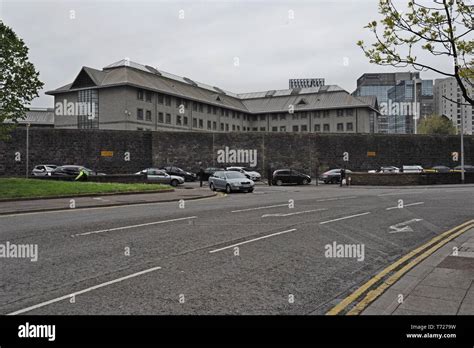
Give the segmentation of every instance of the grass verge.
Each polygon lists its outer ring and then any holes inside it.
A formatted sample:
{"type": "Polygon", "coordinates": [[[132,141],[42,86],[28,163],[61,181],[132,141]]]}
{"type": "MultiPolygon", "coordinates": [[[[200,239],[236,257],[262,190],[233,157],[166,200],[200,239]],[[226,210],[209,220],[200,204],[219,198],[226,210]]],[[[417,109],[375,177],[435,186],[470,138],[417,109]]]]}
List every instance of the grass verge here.
{"type": "Polygon", "coordinates": [[[75,182],[52,180],[29,179],[13,178],[0,178],[0,199],[31,198],[76,195],[111,193],[141,192],[165,190],[172,188],[167,185],[155,184],[133,183],[132,184],[116,183],[79,182],[75,182]]]}

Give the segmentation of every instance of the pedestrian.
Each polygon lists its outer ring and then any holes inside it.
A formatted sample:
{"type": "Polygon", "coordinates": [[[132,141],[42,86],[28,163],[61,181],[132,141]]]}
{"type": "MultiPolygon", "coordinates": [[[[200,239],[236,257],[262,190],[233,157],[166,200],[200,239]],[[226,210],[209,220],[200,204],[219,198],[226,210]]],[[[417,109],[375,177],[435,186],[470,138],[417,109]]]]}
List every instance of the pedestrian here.
{"type": "Polygon", "coordinates": [[[204,171],[201,165],[200,168],[199,173],[200,187],[203,187],[203,181],[204,171]]]}
{"type": "Polygon", "coordinates": [[[269,165],[267,173],[268,182],[268,186],[272,186],[272,184],[273,176],[272,169],[269,165]]]}
{"type": "Polygon", "coordinates": [[[340,187],[342,187],[343,183],[344,182],[346,177],[346,173],[344,168],[342,168],[340,174],[340,187]]]}
{"type": "Polygon", "coordinates": [[[82,167],[78,175],[75,179],[75,181],[87,181],[88,177],[88,172],[83,168],[82,167]]]}

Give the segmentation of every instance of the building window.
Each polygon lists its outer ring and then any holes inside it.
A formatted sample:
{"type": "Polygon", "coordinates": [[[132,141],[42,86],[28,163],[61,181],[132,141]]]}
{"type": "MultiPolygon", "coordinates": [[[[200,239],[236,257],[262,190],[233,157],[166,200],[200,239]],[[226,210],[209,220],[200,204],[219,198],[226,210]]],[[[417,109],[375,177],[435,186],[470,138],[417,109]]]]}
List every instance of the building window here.
{"type": "Polygon", "coordinates": [[[293,114],[292,117],[293,120],[297,120],[299,117],[299,115],[297,114],[293,114]]]}
{"type": "Polygon", "coordinates": [[[266,127],[260,127],[260,131],[265,132],[266,131],[266,127]]]}
{"type": "Polygon", "coordinates": [[[209,119],[207,122],[207,129],[210,130],[211,130],[212,124],[212,123],[209,119]]]}
{"type": "Polygon", "coordinates": [[[278,120],[278,115],[277,114],[273,114],[272,116],[272,120],[278,120]]]}
{"type": "Polygon", "coordinates": [[[321,125],[319,124],[315,124],[314,127],[314,131],[316,132],[320,132],[321,130],[321,125]]]}
{"type": "Polygon", "coordinates": [[[314,117],[316,118],[320,118],[320,112],[319,111],[315,111],[314,113],[314,117]]]}
{"type": "Polygon", "coordinates": [[[353,131],[353,123],[351,122],[347,123],[346,124],[346,130],[349,131],[353,131]]]}
{"type": "Polygon", "coordinates": [[[344,116],[344,110],[342,109],[337,109],[337,116],[344,116]]]}
{"type": "Polygon", "coordinates": [[[148,102],[152,102],[152,92],[148,91],[145,92],[146,97],[146,101],[148,102]]]}
{"type": "Polygon", "coordinates": [[[217,107],[215,106],[213,106],[212,109],[214,115],[217,115],[217,107]]]}
{"type": "Polygon", "coordinates": [[[292,129],[293,131],[294,132],[298,132],[299,130],[299,126],[297,125],[293,125],[292,129]]]}
{"type": "Polygon", "coordinates": [[[220,130],[223,131],[224,131],[225,127],[224,128],[224,123],[220,123],[220,130]]]}
{"type": "Polygon", "coordinates": [[[164,121],[164,114],[161,112],[159,112],[158,115],[158,121],[159,123],[163,123],[164,121]]]}
{"type": "Polygon", "coordinates": [[[162,94],[158,94],[158,104],[163,104],[164,100],[164,96],[162,94]]]}
{"type": "Polygon", "coordinates": [[[277,132],[278,131],[278,127],[274,126],[273,128],[272,126],[272,132],[277,132]]]}
{"type": "Polygon", "coordinates": [[[202,129],[203,129],[203,119],[199,119],[199,128],[202,129]]]}
{"type": "Polygon", "coordinates": [[[199,112],[201,112],[202,114],[203,110],[203,104],[201,103],[199,103],[199,112]]]}
{"type": "Polygon", "coordinates": [[[353,116],[353,109],[349,108],[350,109],[346,109],[346,115],[349,116],[353,116]]]}
{"type": "Polygon", "coordinates": [[[232,118],[235,119],[236,115],[236,113],[237,112],[233,111],[230,113],[232,114],[232,118]]]}
{"type": "Polygon", "coordinates": [[[197,102],[193,102],[193,111],[197,111],[198,109],[198,107],[197,102]]]}
{"type": "Polygon", "coordinates": [[[324,124],[323,127],[323,132],[330,132],[330,125],[328,124],[324,124]]]}
{"type": "Polygon", "coordinates": [[[138,89],[137,94],[137,99],[139,100],[143,100],[144,98],[144,91],[142,89],[138,89]]]}
{"type": "Polygon", "coordinates": [[[337,123],[337,131],[344,131],[344,128],[343,123],[337,123]]]}
{"type": "Polygon", "coordinates": [[[226,124],[225,126],[227,133],[229,130],[229,124],[226,124]]]}
{"type": "Polygon", "coordinates": [[[324,110],[323,113],[323,117],[326,118],[330,116],[330,111],[328,110],[324,110]]]}
{"type": "Polygon", "coordinates": [[[224,109],[223,108],[219,108],[220,110],[220,115],[223,116],[224,116],[224,109]]]}
{"type": "Polygon", "coordinates": [[[260,121],[265,121],[266,120],[266,116],[264,115],[260,115],[260,121]]]}
{"type": "Polygon", "coordinates": [[[301,131],[303,132],[307,132],[307,125],[301,125],[301,131]]]}
{"type": "Polygon", "coordinates": [[[166,96],[165,99],[165,105],[167,106],[171,106],[171,96],[166,96]]]}
{"type": "Polygon", "coordinates": [[[280,120],[286,120],[286,114],[280,114],[280,120]]]}
{"type": "Polygon", "coordinates": [[[280,126],[280,132],[286,132],[286,126],[280,126]]]}
{"type": "Polygon", "coordinates": [[[183,104],[185,109],[188,109],[189,103],[189,101],[187,99],[183,99],[182,101],[182,105],[183,104]]]}
{"type": "Polygon", "coordinates": [[[213,130],[217,130],[217,122],[215,121],[213,121],[213,125],[212,128],[213,130]]]}
{"type": "Polygon", "coordinates": [[[241,126],[237,125],[237,131],[240,131],[240,127],[241,126]]]}
{"type": "Polygon", "coordinates": [[[258,127],[254,127],[253,126],[252,131],[257,132],[258,131],[258,127]]]}
{"type": "Polygon", "coordinates": [[[193,125],[192,123],[193,127],[193,128],[197,128],[197,118],[193,118],[193,125]]]}
{"type": "Polygon", "coordinates": [[[209,105],[207,105],[207,113],[210,114],[211,114],[212,110],[212,107],[209,105]]]}
{"type": "Polygon", "coordinates": [[[227,110],[225,110],[225,116],[228,117],[229,115],[229,111],[227,110]]]}
{"type": "Polygon", "coordinates": [[[151,121],[152,119],[151,112],[150,110],[146,110],[146,121],[151,121]]]}
{"type": "Polygon", "coordinates": [[[143,109],[137,109],[137,120],[143,120],[143,109]]]}
{"type": "Polygon", "coordinates": [[[171,114],[168,114],[167,112],[165,121],[167,124],[171,124],[171,114]]]}
{"type": "Polygon", "coordinates": [[[181,106],[182,102],[181,98],[176,98],[176,107],[179,108],[181,106]]]}
{"type": "Polygon", "coordinates": [[[307,112],[302,112],[301,115],[301,119],[306,119],[307,117],[307,112]]]}
{"type": "Polygon", "coordinates": [[[189,117],[185,116],[183,118],[183,124],[184,126],[188,126],[188,118],[189,117]]]}
{"type": "Polygon", "coordinates": [[[236,115],[237,119],[241,120],[240,119],[240,113],[237,112],[236,115]]]}
{"type": "Polygon", "coordinates": [[[93,90],[89,89],[89,90],[78,91],[78,95],[77,99],[78,103],[81,103],[79,115],[77,117],[78,129],[94,129],[99,128],[99,105],[98,94],[97,90],[93,90]],[[95,117],[90,117],[92,115],[95,117]]]}
{"type": "Polygon", "coordinates": [[[176,125],[181,125],[182,124],[181,120],[181,116],[180,115],[176,115],[176,125]]]}
{"type": "Polygon", "coordinates": [[[236,130],[236,126],[234,125],[232,125],[232,131],[235,131],[236,130]]]}

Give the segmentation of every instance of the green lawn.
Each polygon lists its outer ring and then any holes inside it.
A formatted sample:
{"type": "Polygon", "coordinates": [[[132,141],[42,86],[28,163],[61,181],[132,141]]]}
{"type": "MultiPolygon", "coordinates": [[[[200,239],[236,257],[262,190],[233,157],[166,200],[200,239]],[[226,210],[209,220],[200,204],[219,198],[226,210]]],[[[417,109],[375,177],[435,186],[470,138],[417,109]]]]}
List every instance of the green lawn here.
{"type": "Polygon", "coordinates": [[[152,191],[170,189],[171,187],[166,185],[154,184],[132,183],[134,184],[110,183],[82,182],[75,182],[52,180],[32,179],[10,178],[0,178],[0,199],[47,197],[75,195],[82,194],[93,194],[138,191],[152,191]]]}

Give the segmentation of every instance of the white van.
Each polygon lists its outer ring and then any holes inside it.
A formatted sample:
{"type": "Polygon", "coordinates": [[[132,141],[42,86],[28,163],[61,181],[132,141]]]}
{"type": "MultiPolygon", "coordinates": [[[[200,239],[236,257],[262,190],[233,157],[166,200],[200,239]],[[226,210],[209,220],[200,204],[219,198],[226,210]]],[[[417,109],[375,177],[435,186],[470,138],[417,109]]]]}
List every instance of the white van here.
{"type": "Polygon", "coordinates": [[[423,171],[423,167],[419,165],[403,165],[403,173],[422,173],[423,171]]]}

